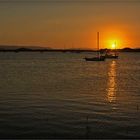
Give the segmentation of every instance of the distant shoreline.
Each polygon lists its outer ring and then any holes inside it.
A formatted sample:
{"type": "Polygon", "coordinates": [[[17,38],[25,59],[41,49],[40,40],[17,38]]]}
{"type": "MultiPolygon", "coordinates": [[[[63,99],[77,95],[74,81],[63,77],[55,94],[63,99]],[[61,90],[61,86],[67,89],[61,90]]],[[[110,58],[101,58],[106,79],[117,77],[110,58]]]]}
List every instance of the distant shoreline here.
{"type": "MultiPolygon", "coordinates": [[[[22,52],[70,52],[74,53],[87,52],[97,52],[97,50],[92,50],[86,49],[88,50],[84,49],[49,49],[51,48],[47,49],[43,49],[42,48],[40,49],[23,48],[11,49],[5,49],[1,48],[0,51],[1,52],[17,52],[15,53],[22,52]]],[[[140,48],[136,49],[126,48],[122,48],[124,49],[118,49],[115,51],[122,52],[140,52],[140,48]]],[[[102,52],[108,49],[102,49],[99,51],[103,51],[102,52]]]]}

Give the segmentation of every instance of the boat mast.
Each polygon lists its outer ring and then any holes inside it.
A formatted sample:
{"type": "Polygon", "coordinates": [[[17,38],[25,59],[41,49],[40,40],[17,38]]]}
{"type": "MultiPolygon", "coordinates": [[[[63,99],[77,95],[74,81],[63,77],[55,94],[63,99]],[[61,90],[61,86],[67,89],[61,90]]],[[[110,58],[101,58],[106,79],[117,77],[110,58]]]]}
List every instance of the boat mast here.
{"type": "Polygon", "coordinates": [[[98,51],[97,49],[98,57],[100,57],[100,53],[99,46],[99,32],[97,32],[97,47],[98,51]]]}
{"type": "Polygon", "coordinates": [[[115,43],[115,57],[117,55],[116,52],[116,40],[115,43]]]}

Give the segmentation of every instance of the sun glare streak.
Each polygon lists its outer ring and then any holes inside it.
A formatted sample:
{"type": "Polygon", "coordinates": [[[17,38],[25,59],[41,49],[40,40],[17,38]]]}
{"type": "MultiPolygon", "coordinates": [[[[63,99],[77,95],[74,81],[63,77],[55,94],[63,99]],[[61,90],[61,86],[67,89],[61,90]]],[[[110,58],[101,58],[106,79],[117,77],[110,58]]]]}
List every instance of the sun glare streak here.
{"type": "Polygon", "coordinates": [[[107,95],[107,100],[111,103],[116,101],[116,61],[113,60],[110,65],[110,68],[108,74],[108,80],[107,95]]]}

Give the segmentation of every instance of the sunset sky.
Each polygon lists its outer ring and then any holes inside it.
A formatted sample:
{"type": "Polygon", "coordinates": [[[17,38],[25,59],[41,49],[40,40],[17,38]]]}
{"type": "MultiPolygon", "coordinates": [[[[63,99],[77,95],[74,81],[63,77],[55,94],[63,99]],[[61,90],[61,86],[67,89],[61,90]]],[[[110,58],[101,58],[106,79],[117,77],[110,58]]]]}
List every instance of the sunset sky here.
{"type": "Polygon", "coordinates": [[[48,47],[57,48],[83,48],[92,49],[96,48],[96,34],[99,30],[100,34],[100,48],[110,48],[113,43],[116,42],[118,48],[129,47],[135,48],[140,47],[140,0],[77,0],[43,0],[45,1],[37,0],[18,0],[8,1],[0,0],[0,45],[27,45],[48,47]]]}

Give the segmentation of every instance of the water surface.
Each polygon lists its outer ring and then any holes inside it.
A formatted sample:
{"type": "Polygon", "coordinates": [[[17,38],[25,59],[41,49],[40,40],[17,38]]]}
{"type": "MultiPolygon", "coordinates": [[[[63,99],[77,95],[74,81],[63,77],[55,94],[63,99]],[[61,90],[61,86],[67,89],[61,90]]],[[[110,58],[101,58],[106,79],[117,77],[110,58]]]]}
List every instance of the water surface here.
{"type": "Polygon", "coordinates": [[[23,52],[15,53],[9,52],[11,53],[0,53],[0,138],[136,138],[140,137],[140,109],[139,105],[140,97],[140,57],[139,53],[121,53],[119,60],[108,60],[104,62],[86,62],[83,57],[93,55],[90,53],[55,53],[47,52],[43,53],[35,52],[23,52]]]}

